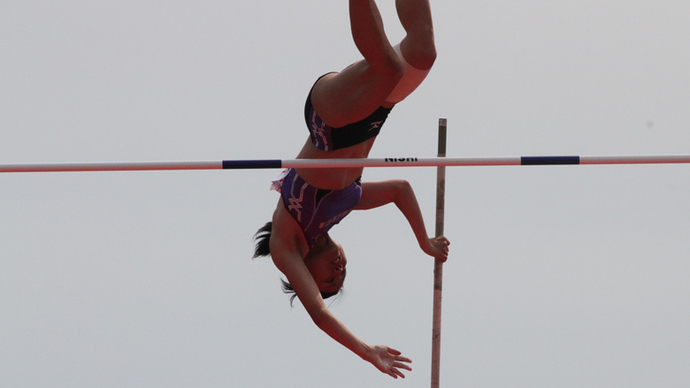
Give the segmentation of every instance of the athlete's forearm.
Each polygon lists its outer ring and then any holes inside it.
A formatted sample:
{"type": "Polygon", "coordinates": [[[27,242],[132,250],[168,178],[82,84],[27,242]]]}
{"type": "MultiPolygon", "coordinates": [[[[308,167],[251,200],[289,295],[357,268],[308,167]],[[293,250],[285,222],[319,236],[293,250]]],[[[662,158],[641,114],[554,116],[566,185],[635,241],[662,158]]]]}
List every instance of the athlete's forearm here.
{"type": "Polygon", "coordinates": [[[413,189],[409,182],[403,181],[400,186],[394,202],[395,204],[407,219],[420,246],[426,253],[429,243],[429,236],[428,236],[424,221],[423,216],[413,189]]]}
{"type": "Polygon", "coordinates": [[[357,337],[339,320],[331,313],[327,309],[316,314],[310,314],[314,322],[319,328],[336,341],[350,350],[366,361],[371,362],[371,359],[373,348],[357,337]]]}

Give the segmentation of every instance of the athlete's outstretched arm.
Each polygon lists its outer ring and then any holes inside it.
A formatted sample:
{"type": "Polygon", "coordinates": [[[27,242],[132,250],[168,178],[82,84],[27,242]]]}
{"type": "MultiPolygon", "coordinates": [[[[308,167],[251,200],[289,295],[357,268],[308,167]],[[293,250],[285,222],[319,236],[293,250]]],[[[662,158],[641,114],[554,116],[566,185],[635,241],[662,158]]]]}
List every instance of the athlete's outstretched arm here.
{"type": "Polygon", "coordinates": [[[443,260],[447,260],[449,242],[447,238],[442,236],[429,238],[424,223],[423,217],[417,200],[414,191],[409,183],[404,180],[390,180],[392,181],[374,182],[366,182],[362,184],[362,197],[355,210],[366,210],[382,206],[389,203],[394,203],[400,210],[408,221],[422,250],[429,255],[443,260]]]}
{"type": "Polygon", "coordinates": [[[317,285],[304,262],[300,252],[303,248],[294,237],[296,232],[302,233],[291,228],[299,228],[280,203],[273,218],[273,229],[270,242],[272,259],[278,269],[287,277],[288,281],[315,324],[332,338],[365,360],[371,363],[381,371],[395,378],[405,377],[401,370],[411,370],[408,364],[411,360],[402,356],[400,352],[386,346],[370,346],[358,338],[339,320],[330,312],[325,304],[317,285]]]}

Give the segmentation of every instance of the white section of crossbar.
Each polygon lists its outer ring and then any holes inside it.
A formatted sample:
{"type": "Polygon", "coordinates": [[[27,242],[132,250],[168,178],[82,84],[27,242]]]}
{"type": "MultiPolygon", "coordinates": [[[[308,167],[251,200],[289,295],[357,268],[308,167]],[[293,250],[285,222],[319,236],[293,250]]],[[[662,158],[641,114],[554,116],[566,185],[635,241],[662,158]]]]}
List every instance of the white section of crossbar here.
{"type": "Polygon", "coordinates": [[[89,172],[122,171],[151,171],[174,170],[201,170],[222,169],[222,162],[114,162],[112,163],[65,163],[43,164],[16,164],[0,165],[0,173],[6,173],[11,172],[15,173],[38,172],[89,172]]]}

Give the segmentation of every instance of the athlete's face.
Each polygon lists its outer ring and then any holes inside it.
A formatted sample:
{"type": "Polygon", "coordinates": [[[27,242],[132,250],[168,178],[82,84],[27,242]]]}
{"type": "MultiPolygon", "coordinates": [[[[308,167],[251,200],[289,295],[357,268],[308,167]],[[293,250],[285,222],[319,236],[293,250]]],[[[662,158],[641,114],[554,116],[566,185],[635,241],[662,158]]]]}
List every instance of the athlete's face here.
{"type": "Polygon", "coordinates": [[[323,246],[317,247],[305,258],[305,263],[321,292],[332,293],[337,293],[342,286],[346,275],[346,268],[347,260],[341,245],[329,239],[329,242],[323,246]]]}

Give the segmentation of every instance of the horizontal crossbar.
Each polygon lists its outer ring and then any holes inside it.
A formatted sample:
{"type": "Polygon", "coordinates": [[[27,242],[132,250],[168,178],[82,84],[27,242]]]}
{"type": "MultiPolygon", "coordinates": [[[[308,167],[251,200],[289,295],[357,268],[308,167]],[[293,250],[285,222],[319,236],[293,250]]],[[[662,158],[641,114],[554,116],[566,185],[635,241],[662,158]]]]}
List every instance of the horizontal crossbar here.
{"type": "Polygon", "coordinates": [[[585,165],[642,164],[690,164],[690,155],[657,155],[655,156],[547,156],[448,158],[418,158],[412,157],[368,159],[300,159],[282,160],[278,159],[260,160],[228,160],[213,162],[148,162],[90,163],[21,164],[0,164],[0,173],[57,172],[112,171],[140,171],[250,169],[308,168],[348,168],[371,167],[422,167],[445,166],[488,166],[585,165]]]}

